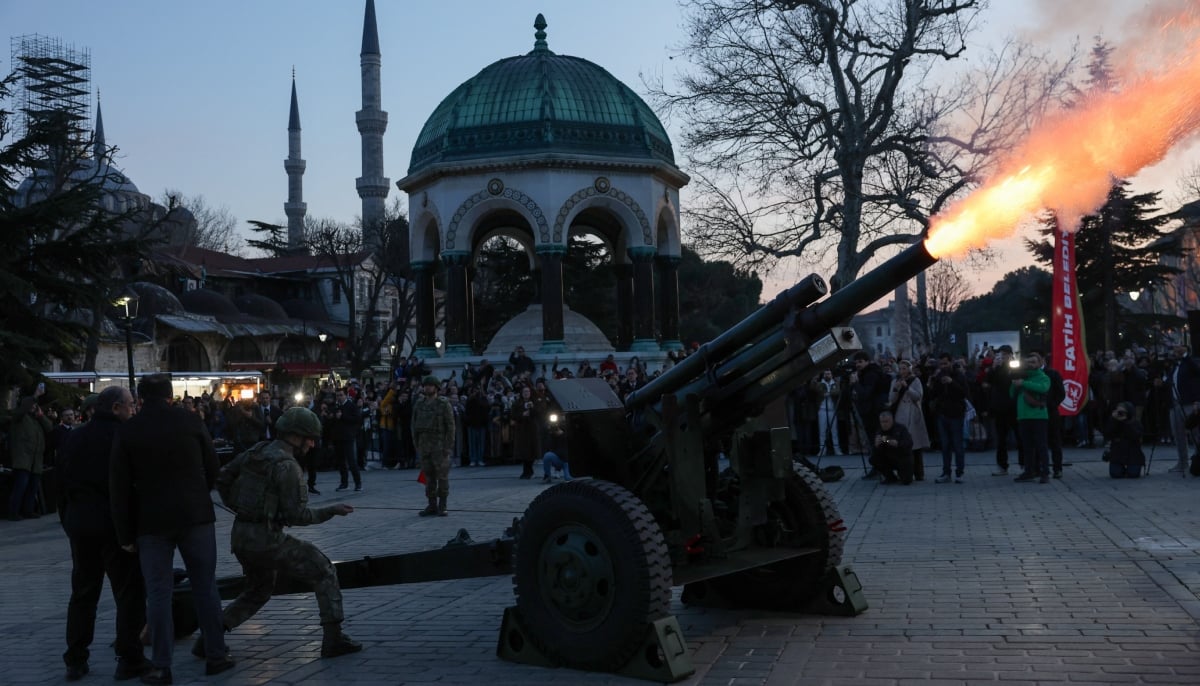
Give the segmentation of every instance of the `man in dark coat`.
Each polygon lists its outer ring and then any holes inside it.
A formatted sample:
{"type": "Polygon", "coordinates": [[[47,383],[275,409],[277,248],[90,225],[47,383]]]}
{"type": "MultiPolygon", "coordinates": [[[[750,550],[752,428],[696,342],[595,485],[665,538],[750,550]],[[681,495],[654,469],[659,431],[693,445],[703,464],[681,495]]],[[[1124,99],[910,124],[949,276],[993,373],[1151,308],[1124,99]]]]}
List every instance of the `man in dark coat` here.
{"type": "Polygon", "coordinates": [[[996,350],[995,361],[985,376],[983,383],[989,394],[988,412],[993,423],[996,449],[996,461],[997,469],[993,473],[994,477],[1008,475],[1009,463],[1008,449],[1010,436],[1016,437],[1016,446],[1018,457],[1021,453],[1020,442],[1016,432],[1016,403],[1009,393],[1013,377],[1013,370],[1009,364],[1013,357],[1013,351],[1010,345],[1002,345],[996,350]]]}
{"type": "Polygon", "coordinates": [[[174,645],[172,609],[174,586],[173,562],[177,548],[187,569],[196,613],[208,656],[207,675],[217,674],[234,666],[224,641],[220,600],[215,581],[216,556],[215,515],[211,495],[220,465],[208,433],[198,415],[168,404],[174,393],[168,375],[151,375],[142,379],[138,391],[144,402],[142,410],[118,429],[111,456],[110,479],[111,506],[117,538],[125,550],[138,553],[146,586],[148,626],[152,640],[154,670],[142,676],[143,682],[155,684],[172,683],[171,668],[174,645]]]}
{"type": "Polygon", "coordinates": [[[1060,410],[1060,405],[1066,398],[1064,382],[1061,373],[1050,366],[1050,357],[1044,355],[1042,369],[1050,380],[1050,387],[1047,406],[1048,414],[1047,440],[1052,466],[1052,477],[1058,479],[1062,478],[1063,460],[1062,446],[1064,425],[1060,410]]]}
{"type": "Polygon", "coordinates": [[[851,389],[853,396],[853,403],[863,424],[867,436],[875,436],[879,429],[879,413],[886,408],[888,395],[890,388],[890,380],[879,365],[871,361],[870,357],[864,350],[854,353],[855,372],[851,376],[851,389]]]}
{"type": "Polygon", "coordinates": [[[870,463],[882,476],[884,484],[900,483],[909,486],[913,480],[913,464],[912,437],[906,427],[894,420],[893,414],[889,411],[884,411],[878,415],[879,431],[873,436],[870,463]]]}
{"type": "Polygon", "coordinates": [[[967,400],[969,390],[963,374],[953,367],[950,355],[943,353],[939,358],[937,371],[932,374],[927,387],[933,409],[943,456],[943,468],[941,476],[935,479],[935,483],[963,483],[965,468],[965,442],[964,429],[967,400]]]}
{"type": "Polygon", "coordinates": [[[114,679],[123,680],[139,676],[150,669],[150,663],[145,659],[139,634],[145,622],[145,590],[137,556],[120,548],[113,523],[109,495],[110,454],[117,428],[132,416],[135,404],[128,389],[112,385],[99,394],[93,419],[83,426],[67,433],[60,450],[59,518],[70,540],[72,562],[71,593],[67,611],[66,641],[67,649],[63,656],[68,681],[78,680],[88,673],[89,648],[93,640],[97,608],[106,575],[116,602],[116,640],[113,644],[118,660],[114,679]]]}
{"type": "Polygon", "coordinates": [[[332,434],[340,476],[340,483],[336,490],[340,491],[348,488],[349,475],[353,476],[356,491],[362,491],[362,478],[358,463],[356,446],[359,430],[362,424],[361,412],[354,400],[350,398],[345,390],[341,389],[336,391],[332,434]]]}
{"type": "Polygon", "coordinates": [[[1190,353],[1186,346],[1178,345],[1173,348],[1172,357],[1173,363],[1166,373],[1164,384],[1169,390],[1171,400],[1170,425],[1178,456],[1178,463],[1169,469],[1169,472],[1183,475],[1188,466],[1189,450],[1188,443],[1189,436],[1195,432],[1187,427],[1187,417],[1196,413],[1200,406],[1200,363],[1190,353]]]}
{"type": "Polygon", "coordinates": [[[272,440],[276,439],[275,430],[275,424],[282,412],[278,406],[272,404],[271,393],[265,390],[259,393],[257,402],[252,409],[252,413],[256,422],[261,425],[258,441],[272,440]]]}

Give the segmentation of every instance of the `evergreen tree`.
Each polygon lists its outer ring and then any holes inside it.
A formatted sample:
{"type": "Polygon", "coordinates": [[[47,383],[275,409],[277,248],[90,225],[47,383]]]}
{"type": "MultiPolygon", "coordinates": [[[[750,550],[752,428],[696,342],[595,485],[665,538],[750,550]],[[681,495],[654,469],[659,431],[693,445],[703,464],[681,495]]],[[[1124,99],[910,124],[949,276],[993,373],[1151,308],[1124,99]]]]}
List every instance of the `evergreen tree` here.
{"type": "Polygon", "coordinates": [[[102,159],[90,159],[91,146],[78,140],[74,123],[66,113],[52,110],[29,113],[24,132],[17,137],[14,117],[19,116],[7,107],[13,95],[14,77],[0,81],[0,386],[5,388],[29,382],[33,373],[47,368],[52,358],[73,359],[84,351],[89,330],[99,326],[100,303],[113,301],[127,274],[134,272],[145,247],[145,236],[154,225],[145,208],[134,207],[120,214],[106,210],[102,202],[108,177],[120,173],[108,165],[113,150],[102,151],[102,159]]]}
{"type": "Polygon", "coordinates": [[[694,250],[685,246],[682,250],[678,273],[680,306],[680,335],[685,344],[707,342],[739,322],[759,307],[763,284],[755,273],[740,269],[730,262],[721,260],[706,261],[694,250]]]}
{"type": "Polygon", "coordinates": [[[1051,274],[1043,269],[1031,266],[1022,268],[1006,274],[998,281],[989,293],[964,300],[955,311],[952,320],[952,329],[966,341],[965,334],[969,332],[1004,330],[1019,330],[1023,324],[1029,323],[1030,313],[1050,312],[1051,274]]]}
{"type": "MultiPolygon", "coordinates": [[[[1085,216],[1076,235],[1076,283],[1081,297],[1085,328],[1089,335],[1088,344],[1092,347],[1103,344],[1106,349],[1117,349],[1119,326],[1123,317],[1118,306],[1118,294],[1129,293],[1148,287],[1159,287],[1180,271],[1163,263],[1162,258],[1182,254],[1178,241],[1165,240],[1169,234],[1161,229],[1169,221],[1158,206],[1161,191],[1130,195],[1128,181],[1119,181],[1112,186],[1106,202],[1097,213],[1085,216]]],[[[1046,239],[1026,242],[1038,263],[1051,266],[1055,255],[1053,235],[1058,225],[1057,217],[1051,212],[1043,217],[1040,232],[1046,239]]]]}

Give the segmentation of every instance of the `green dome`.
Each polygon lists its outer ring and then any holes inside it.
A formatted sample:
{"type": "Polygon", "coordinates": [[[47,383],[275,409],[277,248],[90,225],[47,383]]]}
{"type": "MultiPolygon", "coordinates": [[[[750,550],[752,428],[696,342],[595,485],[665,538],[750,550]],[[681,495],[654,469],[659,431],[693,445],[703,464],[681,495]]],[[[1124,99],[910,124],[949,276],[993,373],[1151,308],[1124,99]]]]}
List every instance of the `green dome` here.
{"type": "Polygon", "coordinates": [[[544,153],[570,153],[659,160],[674,164],[673,150],[668,135],[656,115],[638,95],[600,66],[580,58],[555,54],[545,46],[544,19],[538,14],[535,48],[528,54],[496,61],[462,84],[441,102],[424,125],[413,149],[408,174],[413,174],[438,162],[457,162],[494,157],[544,153]]]}

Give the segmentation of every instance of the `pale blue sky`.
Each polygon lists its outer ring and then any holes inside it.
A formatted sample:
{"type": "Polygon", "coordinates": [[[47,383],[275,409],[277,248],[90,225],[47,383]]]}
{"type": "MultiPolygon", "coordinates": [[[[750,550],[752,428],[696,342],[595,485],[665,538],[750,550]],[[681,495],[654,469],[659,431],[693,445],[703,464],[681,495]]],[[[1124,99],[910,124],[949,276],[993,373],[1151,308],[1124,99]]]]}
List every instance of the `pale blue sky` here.
{"type": "MultiPolygon", "coordinates": [[[[143,192],[157,199],[167,187],[205,197],[212,205],[225,206],[242,222],[255,219],[285,223],[287,120],[292,66],[296,69],[303,132],[304,192],[310,216],[352,222],[362,209],[354,184],[361,171],[360,142],[353,115],[361,106],[359,63],[364,0],[108,0],[0,0],[0,35],[43,34],[91,51],[93,87],[100,88],[107,142],[119,148],[118,164],[143,192]]],[[[385,141],[385,174],[394,182],[405,175],[413,142],[429,113],[453,88],[496,60],[531,50],[535,15],[546,14],[550,49],[594,61],[643,94],[641,74],[674,74],[682,65],[670,49],[682,41],[682,13],[673,0],[557,0],[486,2],[479,0],[376,0],[383,68],[383,107],[390,115],[385,141]]],[[[1096,32],[1120,25],[1120,11],[1144,4],[1110,0],[998,0],[985,16],[977,42],[990,43],[1016,33],[1053,46],[1075,37],[1088,45],[1096,32]]],[[[784,268],[768,282],[768,294],[809,268],[784,268]]],[[[11,66],[7,44],[0,52],[0,72],[7,73],[11,66]]],[[[676,139],[679,126],[665,122],[676,139]]],[[[1020,265],[1004,263],[998,273],[1020,265]]]]}

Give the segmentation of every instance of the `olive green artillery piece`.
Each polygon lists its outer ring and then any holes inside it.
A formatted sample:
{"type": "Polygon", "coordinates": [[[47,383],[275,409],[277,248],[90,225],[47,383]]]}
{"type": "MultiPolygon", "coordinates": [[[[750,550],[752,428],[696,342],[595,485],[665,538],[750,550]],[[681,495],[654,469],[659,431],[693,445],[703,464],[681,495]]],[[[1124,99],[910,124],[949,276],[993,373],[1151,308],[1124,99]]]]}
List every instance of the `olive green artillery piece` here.
{"type": "MultiPolygon", "coordinates": [[[[853,616],[867,609],[856,575],[841,563],[845,526],[830,495],[812,471],[793,462],[790,429],[779,411],[788,393],[862,348],[854,331],[843,323],[937,261],[918,243],[821,302],[828,289],[821,277],[810,275],[622,401],[602,379],[553,380],[546,385],[557,407],[550,419],[564,430],[572,473],[578,478],[542,490],[504,537],[486,543],[449,545],[441,549],[336,563],[343,589],[513,573],[516,604],[506,610],[496,650],[500,657],[525,663],[612,672],[659,681],[678,681],[693,672],[685,638],[670,610],[672,586],[682,586],[681,602],[853,616]]],[[[187,612],[190,598],[183,583],[176,590],[176,613],[187,612]]],[[[222,598],[235,597],[241,578],[220,581],[222,598]]],[[[301,592],[281,579],[275,593],[301,592]]]]}

